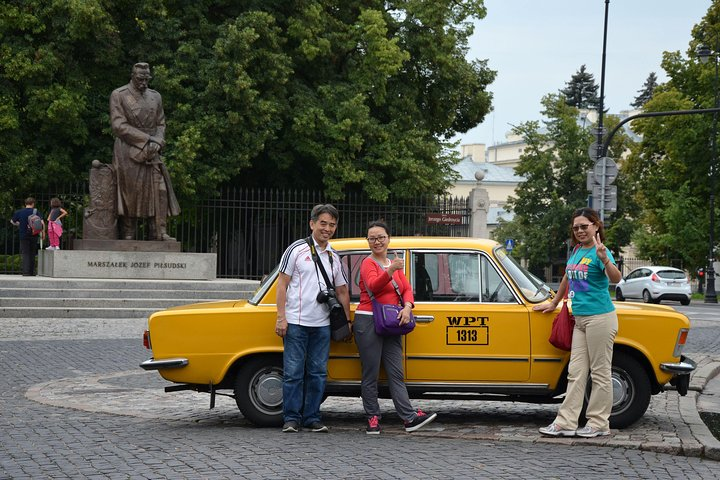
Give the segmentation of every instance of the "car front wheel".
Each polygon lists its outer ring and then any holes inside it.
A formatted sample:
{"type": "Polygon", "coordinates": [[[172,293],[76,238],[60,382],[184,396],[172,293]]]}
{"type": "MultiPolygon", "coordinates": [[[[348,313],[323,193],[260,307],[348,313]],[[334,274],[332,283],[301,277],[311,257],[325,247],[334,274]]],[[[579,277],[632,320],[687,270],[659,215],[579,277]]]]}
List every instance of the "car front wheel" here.
{"type": "Polygon", "coordinates": [[[622,291],[619,287],[617,288],[616,289],[616,297],[615,297],[617,301],[623,301],[625,300],[625,296],[624,298],[622,291]]]}
{"type": "Polygon", "coordinates": [[[263,356],[252,359],[242,366],[237,374],[234,393],[236,402],[244,417],[257,426],[270,427],[281,426],[283,421],[282,394],[283,379],[282,358],[277,356],[263,356]]]}
{"type": "Polygon", "coordinates": [[[651,389],[650,380],[647,373],[637,360],[627,354],[616,352],[613,358],[611,380],[613,388],[613,401],[610,422],[611,428],[624,428],[632,424],[643,416],[648,407],[651,397],[651,389]]]}

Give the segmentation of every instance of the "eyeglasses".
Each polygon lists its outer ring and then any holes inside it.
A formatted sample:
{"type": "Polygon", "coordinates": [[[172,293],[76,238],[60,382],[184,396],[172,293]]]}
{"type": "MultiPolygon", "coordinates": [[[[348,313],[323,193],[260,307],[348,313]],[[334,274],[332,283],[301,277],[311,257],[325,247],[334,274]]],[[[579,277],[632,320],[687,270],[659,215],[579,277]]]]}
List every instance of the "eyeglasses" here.
{"type": "Polygon", "coordinates": [[[572,230],[575,232],[582,231],[586,231],[591,224],[580,224],[572,227],[572,230]]]}
{"type": "Polygon", "coordinates": [[[383,243],[388,237],[386,236],[379,236],[375,237],[368,237],[367,239],[370,244],[378,242],[383,243]]]}

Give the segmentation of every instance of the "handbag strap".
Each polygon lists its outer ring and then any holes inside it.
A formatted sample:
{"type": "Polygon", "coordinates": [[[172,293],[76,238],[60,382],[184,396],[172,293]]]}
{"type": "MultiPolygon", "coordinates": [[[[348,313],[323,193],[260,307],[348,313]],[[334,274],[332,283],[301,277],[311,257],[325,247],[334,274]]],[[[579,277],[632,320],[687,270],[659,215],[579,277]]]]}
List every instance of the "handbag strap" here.
{"type": "MultiPolygon", "coordinates": [[[[334,289],[334,282],[331,282],[327,274],[316,250],[315,245],[311,237],[309,235],[305,240],[310,247],[312,257],[316,265],[316,270],[319,269],[323,277],[325,282],[328,289],[334,289]]],[[[332,267],[332,252],[328,252],[329,260],[332,267]]]]}
{"type": "MultiPolygon", "coordinates": [[[[404,301],[399,289],[399,287],[397,283],[392,276],[390,276],[391,282],[399,298],[400,305],[404,308],[404,301]]],[[[373,257],[371,255],[367,257],[370,258],[374,261],[379,265],[381,269],[385,270],[385,267],[373,257]]],[[[367,291],[371,299],[372,300],[376,300],[370,288],[368,286],[367,291]]]]}

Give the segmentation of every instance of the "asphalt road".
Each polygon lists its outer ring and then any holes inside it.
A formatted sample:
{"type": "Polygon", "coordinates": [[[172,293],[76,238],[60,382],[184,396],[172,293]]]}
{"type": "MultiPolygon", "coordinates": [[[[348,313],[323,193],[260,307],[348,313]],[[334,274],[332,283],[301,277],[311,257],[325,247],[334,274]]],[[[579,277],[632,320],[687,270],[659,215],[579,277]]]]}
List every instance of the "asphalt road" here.
{"type": "MultiPolygon", "coordinates": [[[[206,395],[201,406],[193,406],[200,414],[190,415],[180,406],[190,393],[165,394],[167,405],[139,405],[124,395],[136,388],[161,389],[164,384],[154,373],[137,373],[137,365],[149,356],[139,338],[144,322],[120,320],[0,320],[0,478],[169,478],[329,478],[589,478],[720,478],[720,462],[626,448],[546,442],[491,441],[435,435],[431,429],[421,435],[389,431],[376,437],[363,434],[361,414],[350,419],[358,427],[333,429],[329,434],[302,433],[291,435],[251,426],[228,403],[231,399],[218,400],[226,408],[208,413],[206,395]],[[63,390],[58,385],[66,385],[65,396],[57,405],[32,399],[48,398],[47,389],[63,390]]],[[[720,314],[717,306],[694,305],[677,308],[692,317],[693,327],[685,353],[706,359],[720,351],[720,314]]],[[[537,419],[538,425],[552,417],[553,406],[498,404],[495,411],[510,419],[514,414],[537,419]]],[[[484,415],[478,403],[461,407],[468,415],[455,415],[453,420],[472,430],[484,415]]],[[[343,413],[328,413],[339,420],[343,413]]]]}

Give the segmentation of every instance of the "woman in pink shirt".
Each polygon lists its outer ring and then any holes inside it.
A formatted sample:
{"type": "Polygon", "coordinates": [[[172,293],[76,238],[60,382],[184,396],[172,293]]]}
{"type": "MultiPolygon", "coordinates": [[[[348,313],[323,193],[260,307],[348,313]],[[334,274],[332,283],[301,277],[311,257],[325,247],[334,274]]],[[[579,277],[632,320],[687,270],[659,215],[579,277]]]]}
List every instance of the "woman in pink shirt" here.
{"type": "Polygon", "coordinates": [[[404,260],[395,254],[392,260],[388,258],[387,252],[390,241],[389,228],[381,221],[374,221],[369,224],[367,239],[372,252],[361,264],[360,273],[360,303],[355,313],[353,330],[362,365],[361,395],[368,422],[366,434],[379,434],[381,413],[378,401],[378,380],[381,360],[387,374],[390,393],[397,413],[404,422],[406,431],[413,432],[432,422],[438,414],[413,409],[404,381],[402,342],[402,335],[380,336],[375,332],[371,299],[367,290],[372,292],[377,302],[388,304],[405,304],[398,318],[399,324],[409,323],[414,301],[412,289],[404,273],[404,260]],[[401,302],[392,280],[396,283],[402,298],[401,302]]]}

